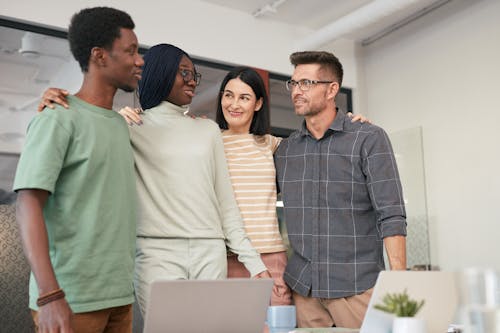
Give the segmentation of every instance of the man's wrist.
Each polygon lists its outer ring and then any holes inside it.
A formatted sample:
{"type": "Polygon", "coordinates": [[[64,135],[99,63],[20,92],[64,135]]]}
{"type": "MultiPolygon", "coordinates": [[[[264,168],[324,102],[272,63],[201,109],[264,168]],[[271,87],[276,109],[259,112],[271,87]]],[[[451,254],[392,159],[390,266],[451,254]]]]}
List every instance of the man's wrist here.
{"type": "Polygon", "coordinates": [[[60,288],[58,289],[57,289],[39,296],[36,303],[38,307],[40,307],[54,301],[61,299],[65,297],[65,295],[64,291],[60,288]]]}

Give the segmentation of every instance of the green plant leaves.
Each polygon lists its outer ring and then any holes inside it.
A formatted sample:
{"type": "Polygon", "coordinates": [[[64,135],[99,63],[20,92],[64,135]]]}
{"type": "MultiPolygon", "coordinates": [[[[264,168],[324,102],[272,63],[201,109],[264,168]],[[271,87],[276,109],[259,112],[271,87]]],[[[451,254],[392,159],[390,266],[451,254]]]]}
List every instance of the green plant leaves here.
{"type": "Polygon", "coordinates": [[[405,289],[403,293],[386,294],[382,300],[382,304],[376,304],[374,307],[379,310],[390,313],[394,314],[398,317],[414,317],[420,309],[421,309],[425,302],[424,300],[418,301],[410,299],[406,289],[405,289]]]}

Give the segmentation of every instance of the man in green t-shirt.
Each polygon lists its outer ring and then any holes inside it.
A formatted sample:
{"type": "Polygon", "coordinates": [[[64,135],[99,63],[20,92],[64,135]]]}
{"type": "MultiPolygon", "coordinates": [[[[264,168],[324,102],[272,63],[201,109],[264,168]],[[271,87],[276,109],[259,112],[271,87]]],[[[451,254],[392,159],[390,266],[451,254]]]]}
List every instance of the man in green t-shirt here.
{"type": "Polygon", "coordinates": [[[36,116],[29,125],[26,142],[19,162],[13,189],[18,192],[17,216],[24,247],[32,272],[30,283],[30,305],[37,330],[43,332],[132,332],[133,277],[135,252],[136,206],[135,175],[127,125],[121,116],[112,110],[113,99],[117,89],[133,92],[140,78],[143,59],[138,53],[138,42],[134,31],[134,23],[127,13],[108,7],[96,7],[83,10],[73,16],[68,34],[71,50],[85,75],[82,86],[74,96],[68,96],[69,112],[47,109],[36,116]]]}

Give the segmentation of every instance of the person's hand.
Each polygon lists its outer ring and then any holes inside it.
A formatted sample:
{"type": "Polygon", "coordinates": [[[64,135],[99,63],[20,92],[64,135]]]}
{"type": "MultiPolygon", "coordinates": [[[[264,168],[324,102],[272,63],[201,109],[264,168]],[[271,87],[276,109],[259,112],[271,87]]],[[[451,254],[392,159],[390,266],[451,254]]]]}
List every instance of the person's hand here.
{"type": "Polygon", "coordinates": [[[144,111],[140,108],[123,107],[119,112],[119,114],[123,116],[123,117],[130,126],[133,126],[134,124],[141,125],[143,124],[141,115],[144,111]]]}
{"type": "Polygon", "coordinates": [[[44,93],[40,102],[37,108],[37,111],[40,112],[46,107],[54,109],[54,104],[58,104],[66,108],[70,107],[69,106],[66,97],[69,93],[67,90],[56,88],[48,88],[44,93]]]}
{"type": "Polygon", "coordinates": [[[260,279],[263,278],[272,278],[271,275],[268,270],[264,270],[266,271],[263,271],[255,275],[254,278],[260,279]]]}
{"type": "Polygon", "coordinates": [[[204,115],[198,116],[189,112],[185,113],[186,116],[188,116],[193,119],[201,118],[202,119],[208,119],[207,116],[208,115],[204,115]]]}
{"type": "Polygon", "coordinates": [[[371,124],[371,121],[367,118],[360,114],[354,115],[350,112],[349,113],[348,111],[347,116],[352,119],[351,120],[352,124],[353,123],[358,121],[362,123],[368,122],[367,123],[371,124]]]}
{"type": "Polygon", "coordinates": [[[279,277],[274,279],[274,284],[273,291],[278,297],[282,297],[288,290],[288,288],[285,281],[284,281],[283,277],[279,277]]]}
{"type": "Polygon", "coordinates": [[[46,304],[40,307],[38,313],[38,327],[39,325],[38,333],[74,333],[73,329],[71,325],[71,318],[73,314],[68,304],[64,298],[63,299],[59,299],[46,304]]]}
{"type": "MultiPolygon", "coordinates": [[[[264,278],[268,278],[272,279],[272,277],[268,270],[266,270],[254,276],[254,278],[260,279],[264,278]]],[[[277,285],[276,281],[274,281],[273,288],[273,293],[279,296],[283,293],[282,288],[278,285],[277,285]]]]}

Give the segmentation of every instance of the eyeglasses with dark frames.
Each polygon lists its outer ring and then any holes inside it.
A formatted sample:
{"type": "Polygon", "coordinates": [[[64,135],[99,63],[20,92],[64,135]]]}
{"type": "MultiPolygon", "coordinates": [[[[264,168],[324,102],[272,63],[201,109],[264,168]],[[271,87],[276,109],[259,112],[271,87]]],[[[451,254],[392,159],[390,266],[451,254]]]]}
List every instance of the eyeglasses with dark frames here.
{"type": "Polygon", "coordinates": [[[289,80],[285,83],[287,91],[292,91],[297,85],[301,91],[308,91],[313,85],[320,84],[327,84],[335,82],[336,81],[332,81],[316,80],[303,79],[298,81],[293,80],[289,80]]]}
{"type": "Polygon", "coordinates": [[[180,69],[179,72],[183,79],[185,83],[189,83],[192,80],[194,80],[197,86],[200,84],[201,80],[201,74],[187,69],[180,69]]]}

